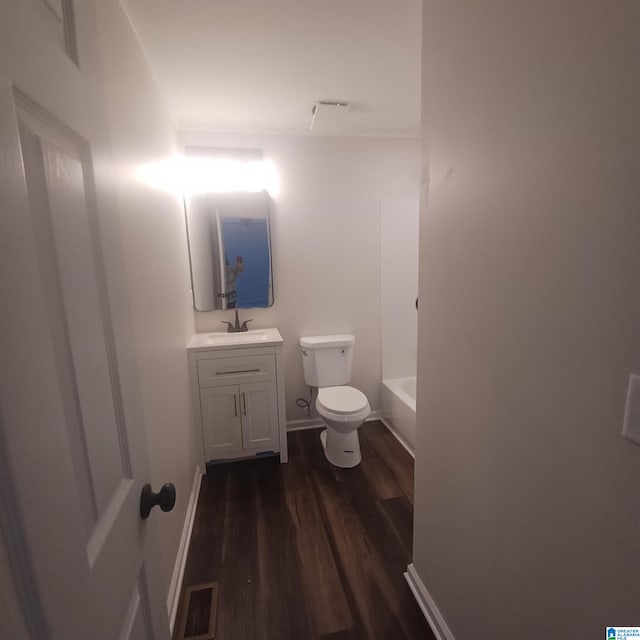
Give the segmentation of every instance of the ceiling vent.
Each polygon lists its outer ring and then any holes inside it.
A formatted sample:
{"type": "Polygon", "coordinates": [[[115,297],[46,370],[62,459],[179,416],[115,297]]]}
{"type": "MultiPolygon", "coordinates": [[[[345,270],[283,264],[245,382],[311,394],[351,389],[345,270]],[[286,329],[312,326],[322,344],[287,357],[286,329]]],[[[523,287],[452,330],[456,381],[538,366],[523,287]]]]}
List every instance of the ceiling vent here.
{"type": "Polygon", "coordinates": [[[319,101],[314,104],[312,111],[312,117],[310,129],[317,132],[334,132],[342,130],[350,107],[349,103],[333,101],[319,101]]]}

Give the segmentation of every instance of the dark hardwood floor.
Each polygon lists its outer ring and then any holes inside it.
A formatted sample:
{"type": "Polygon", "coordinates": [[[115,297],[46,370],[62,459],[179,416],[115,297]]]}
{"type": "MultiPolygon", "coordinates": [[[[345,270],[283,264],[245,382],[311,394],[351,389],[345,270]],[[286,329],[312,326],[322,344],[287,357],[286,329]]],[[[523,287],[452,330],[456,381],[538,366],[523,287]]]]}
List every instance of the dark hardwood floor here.
{"type": "MultiPolygon", "coordinates": [[[[210,466],[202,483],[182,589],[207,582],[219,582],[218,616],[216,640],[360,640],[364,639],[405,640],[434,638],[402,575],[411,559],[413,510],[413,460],[380,422],[368,422],[359,429],[363,463],[353,469],[341,469],[330,465],[324,456],[317,429],[289,433],[289,462],[283,465],[274,457],[210,466]]],[[[175,638],[180,637],[178,610],[175,638]]]]}

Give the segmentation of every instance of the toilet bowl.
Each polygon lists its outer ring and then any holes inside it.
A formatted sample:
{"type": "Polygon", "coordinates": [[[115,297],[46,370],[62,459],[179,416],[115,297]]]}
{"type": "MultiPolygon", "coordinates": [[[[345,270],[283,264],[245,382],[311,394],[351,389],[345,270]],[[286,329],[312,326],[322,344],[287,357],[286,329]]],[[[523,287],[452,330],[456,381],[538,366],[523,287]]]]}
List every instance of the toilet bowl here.
{"type": "Polygon", "coordinates": [[[357,430],[371,412],[367,398],[361,391],[350,386],[335,386],[319,388],[315,406],[318,413],[327,427],[321,434],[321,439],[327,460],[336,466],[344,468],[356,467],[361,461],[360,445],[357,430]]]}

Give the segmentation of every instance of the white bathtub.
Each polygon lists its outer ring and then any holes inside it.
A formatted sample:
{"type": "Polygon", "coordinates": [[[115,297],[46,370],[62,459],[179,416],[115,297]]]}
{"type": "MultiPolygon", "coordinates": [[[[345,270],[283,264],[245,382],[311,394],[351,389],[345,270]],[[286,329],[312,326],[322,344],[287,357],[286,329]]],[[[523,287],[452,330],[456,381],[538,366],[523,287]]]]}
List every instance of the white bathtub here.
{"type": "Polygon", "coordinates": [[[413,454],[415,443],[416,415],[416,377],[387,379],[381,382],[381,408],[383,420],[408,450],[413,454]]]}

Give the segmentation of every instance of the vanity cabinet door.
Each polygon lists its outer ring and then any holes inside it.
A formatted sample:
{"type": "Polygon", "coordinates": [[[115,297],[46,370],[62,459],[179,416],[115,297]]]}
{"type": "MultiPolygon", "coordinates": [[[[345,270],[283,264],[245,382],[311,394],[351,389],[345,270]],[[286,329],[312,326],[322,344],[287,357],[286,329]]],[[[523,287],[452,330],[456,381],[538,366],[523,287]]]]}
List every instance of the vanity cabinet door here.
{"type": "Polygon", "coordinates": [[[243,446],[241,419],[240,395],[238,385],[233,385],[225,387],[213,387],[200,389],[200,399],[202,422],[203,441],[206,460],[214,459],[229,451],[241,451],[243,446]]]}
{"type": "Polygon", "coordinates": [[[242,420],[242,437],[244,450],[261,450],[266,451],[279,449],[279,440],[277,394],[276,382],[257,383],[244,384],[239,387],[240,393],[242,420]]]}

